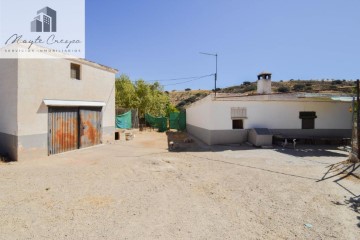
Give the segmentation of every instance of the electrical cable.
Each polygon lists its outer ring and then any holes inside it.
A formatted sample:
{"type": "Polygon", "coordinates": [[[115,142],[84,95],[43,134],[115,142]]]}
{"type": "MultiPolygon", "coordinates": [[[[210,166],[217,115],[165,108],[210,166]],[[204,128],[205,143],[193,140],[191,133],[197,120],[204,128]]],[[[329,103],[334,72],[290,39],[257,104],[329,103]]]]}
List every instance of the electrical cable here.
{"type": "Polygon", "coordinates": [[[179,78],[167,79],[151,80],[146,80],[146,82],[154,82],[169,81],[185,80],[188,79],[197,79],[207,76],[215,75],[214,74],[210,74],[210,75],[199,76],[189,77],[179,78]]]}
{"type": "Polygon", "coordinates": [[[199,77],[198,78],[187,81],[177,83],[162,85],[165,86],[169,86],[182,84],[198,80],[206,77],[212,76],[215,74],[209,74],[211,75],[207,75],[199,77]]]}

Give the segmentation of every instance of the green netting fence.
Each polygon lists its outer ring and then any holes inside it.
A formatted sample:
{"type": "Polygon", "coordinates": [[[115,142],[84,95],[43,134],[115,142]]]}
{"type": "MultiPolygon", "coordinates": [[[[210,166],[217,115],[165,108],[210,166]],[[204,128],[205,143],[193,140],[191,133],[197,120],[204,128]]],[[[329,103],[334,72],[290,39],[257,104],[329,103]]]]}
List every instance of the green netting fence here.
{"type": "Polygon", "coordinates": [[[165,132],[167,130],[167,126],[168,118],[164,117],[156,117],[152,116],[149,114],[145,114],[145,119],[146,123],[150,125],[151,127],[156,128],[160,131],[158,132],[165,132]]]}
{"type": "Polygon", "coordinates": [[[132,127],[132,112],[130,111],[127,112],[123,114],[119,115],[116,116],[116,128],[125,129],[131,129],[132,127]]]}
{"type": "Polygon", "coordinates": [[[170,129],[177,129],[179,131],[184,131],[186,128],[186,112],[182,111],[183,112],[174,112],[170,113],[170,129]]]}

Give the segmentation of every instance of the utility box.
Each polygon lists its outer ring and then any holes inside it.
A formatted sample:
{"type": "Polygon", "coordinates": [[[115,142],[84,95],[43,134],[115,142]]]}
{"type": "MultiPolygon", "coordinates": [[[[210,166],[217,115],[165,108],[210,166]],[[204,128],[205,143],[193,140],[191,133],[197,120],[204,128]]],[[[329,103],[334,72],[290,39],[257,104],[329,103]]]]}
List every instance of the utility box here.
{"type": "Polygon", "coordinates": [[[254,128],[249,131],[249,142],[255,146],[259,147],[266,146],[272,146],[272,140],[273,136],[269,129],[265,128],[254,128]]]}

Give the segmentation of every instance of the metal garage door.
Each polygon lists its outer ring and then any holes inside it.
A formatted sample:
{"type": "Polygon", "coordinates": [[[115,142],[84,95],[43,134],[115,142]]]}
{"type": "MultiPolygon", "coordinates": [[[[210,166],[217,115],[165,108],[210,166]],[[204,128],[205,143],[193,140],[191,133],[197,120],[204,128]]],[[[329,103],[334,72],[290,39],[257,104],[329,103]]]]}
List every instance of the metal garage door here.
{"type": "Polygon", "coordinates": [[[88,107],[86,108],[80,108],[80,148],[83,148],[93,146],[101,143],[101,133],[102,111],[101,113],[102,108],[100,107],[88,107]]]}
{"type": "Polygon", "coordinates": [[[49,155],[55,154],[76,149],[78,149],[79,142],[78,125],[79,127],[78,118],[78,111],[79,111],[77,107],[49,107],[49,115],[48,119],[49,123],[49,140],[48,147],[49,155]]]}
{"type": "Polygon", "coordinates": [[[48,124],[49,128],[48,147],[49,155],[56,154],[81,148],[93,146],[101,143],[101,138],[102,128],[101,124],[102,120],[102,107],[49,107],[49,111],[48,124]]]}

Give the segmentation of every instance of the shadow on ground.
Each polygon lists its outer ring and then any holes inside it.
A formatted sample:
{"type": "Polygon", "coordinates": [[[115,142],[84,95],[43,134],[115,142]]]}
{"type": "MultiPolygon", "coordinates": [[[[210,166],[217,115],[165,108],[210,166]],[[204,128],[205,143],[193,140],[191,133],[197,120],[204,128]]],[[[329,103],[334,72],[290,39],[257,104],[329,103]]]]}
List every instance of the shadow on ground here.
{"type": "MultiPolygon", "coordinates": [[[[256,150],[260,149],[248,144],[237,144],[215,145],[210,146],[205,144],[200,140],[190,135],[185,132],[167,132],[168,151],[177,152],[220,152],[229,150],[234,151],[245,150],[256,150]]],[[[300,145],[295,149],[288,147],[289,148],[274,147],[273,150],[280,153],[290,155],[296,157],[348,157],[349,153],[345,151],[339,152],[337,147],[332,146],[320,145],[317,146],[313,145],[300,145]]]]}
{"type": "Polygon", "coordinates": [[[348,157],[350,153],[344,152],[335,152],[331,150],[340,150],[338,149],[333,147],[323,146],[300,146],[296,149],[292,149],[276,148],[274,150],[280,153],[287,154],[296,157],[348,157]]]}
{"type": "MultiPolygon", "coordinates": [[[[354,192],[346,187],[341,181],[345,179],[349,179],[353,178],[356,180],[360,180],[360,178],[356,172],[360,169],[360,163],[352,163],[348,161],[341,162],[336,164],[332,164],[328,166],[328,170],[321,179],[316,182],[319,182],[332,179],[331,180],[350,194],[352,196],[346,199],[342,203],[338,201],[333,201],[332,203],[339,206],[346,206],[355,212],[360,214],[360,194],[354,192]]],[[[360,229],[360,216],[356,216],[358,221],[357,225],[360,229]]]]}

